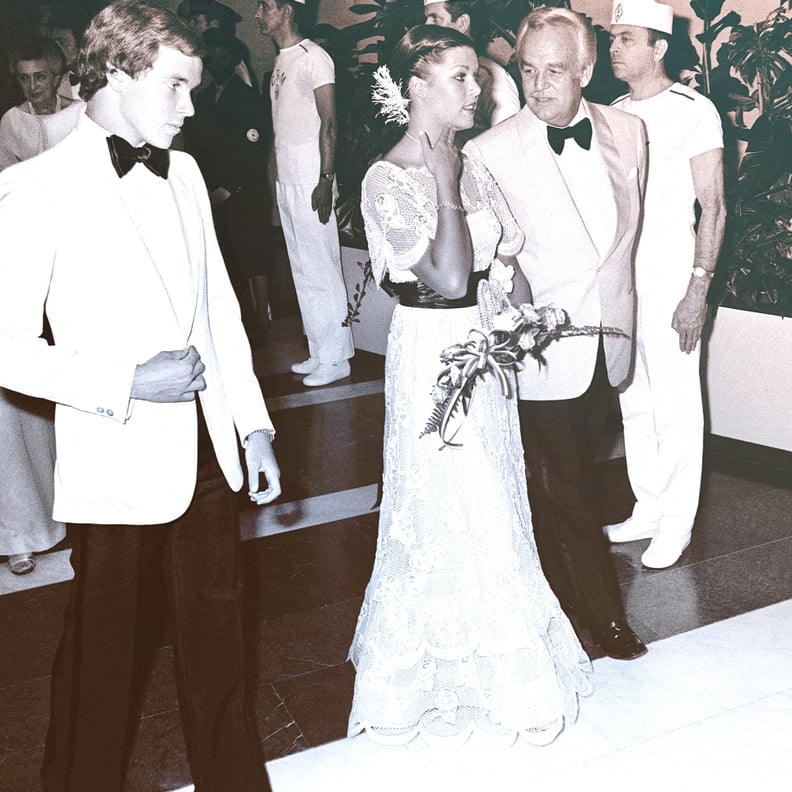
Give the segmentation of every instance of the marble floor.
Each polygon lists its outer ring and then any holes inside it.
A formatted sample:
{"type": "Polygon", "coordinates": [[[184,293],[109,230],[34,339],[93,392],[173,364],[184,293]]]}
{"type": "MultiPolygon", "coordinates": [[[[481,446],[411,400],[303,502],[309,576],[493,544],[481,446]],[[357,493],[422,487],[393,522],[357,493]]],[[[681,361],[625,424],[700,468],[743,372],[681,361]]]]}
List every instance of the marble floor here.
{"type": "MultiPolygon", "coordinates": [[[[380,748],[364,738],[343,740],[355,673],[345,658],[374,555],[383,422],[382,357],[360,351],[353,360],[351,377],[320,389],[306,389],[287,366],[306,354],[297,319],[289,314],[275,317],[269,341],[255,350],[254,361],[279,433],[276,448],[283,473],[283,496],[275,506],[258,510],[241,499],[246,579],[246,620],[250,638],[258,724],[275,792],[330,790],[527,789],[603,789],[616,772],[650,790],[662,780],[675,781],[678,788],[785,790],[792,771],[792,492],[792,462],[789,454],[714,437],[708,438],[702,503],[692,544],[674,568],[654,573],[640,568],[643,541],[612,549],[631,625],[651,647],[647,656],[627,664],[600,657],[584,631],[580,638],[594,660],[594,694],[582,701],[580,717],[549,747],[538,749],[518,744],[504,751],[473,740],[460,751],[430,751],[417,742],[403,748],[380,748]]],[[[0,791],[35,792],[48,714],[49,673],[71,575],[68,537],[27,576],[16,579],[0,564],[0,791]]],[[[191,789],[178,715],[167,617],[158,612],[161,638],[142,690],[141,715],[126,792],[161,792],[191,789]]],[[[616,432],[604,437],[599,472],[608,523],[625,518],[633,503],[616,432]]]]}
{"type": "Polygon", "coordinates": [[[270,762],[269,770],[275,792],[301,792],[321,789],[327,792],[346,792],[451,789],[467,792],[489,789],[501,792],[521,792],[528,788],[555,791],[613,788],[614,777],[641,778],[641,789],[726,789],[779,790],[787,787],[792,769],[792,661],[792,601],[787,601],[651,643],[650,653],[632,665],[606,658],[593,661],[595,693],[582,701],[578,719],[549,746],[537,747],[520,742],[506,749],[490,745],[478,734],[459,749],[433,750],[417,740],[403,747],[379,746],[364,736],[339,741],[270,762]]]}

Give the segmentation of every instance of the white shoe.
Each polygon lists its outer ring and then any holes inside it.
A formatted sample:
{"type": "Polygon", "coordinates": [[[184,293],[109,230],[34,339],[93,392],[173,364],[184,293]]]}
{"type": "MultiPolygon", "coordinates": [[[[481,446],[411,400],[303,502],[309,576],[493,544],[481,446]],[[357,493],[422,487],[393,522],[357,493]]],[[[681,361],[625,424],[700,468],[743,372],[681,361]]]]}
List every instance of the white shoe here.
{"type": "Polygon", "coordinates": [[[632,516],[622,522],[615,524],[607,525],[603,529],[608,539],[613,543],[621,543],[628,542],[655,537],[658,533],[660,525],[656,522],[640,520],[632,516]]]}
{"type": "Polygon", "coordinates": [[[644,566],[651,569],[663,569],[674,565],[691,542],[691,534],[678,535],[662,532],[655,537],[641,557],[641,561],[644,566]]]}
{"type": "Polygon", "coordinates": [[[296,374],[307,375],[312,373],[320,366],[320,360],[310,357],[304,361],[296,363],[291,365],[291,371],[296,374]]]}
{"type": "Polygon", "coordinates": [[[304,386],[314,387],[328,384],[335,381],[349,376],[350,372],[350,365],[347,359],[336,363],[328,364],[321,364],[311,373],[303,379],[304,386]]]}

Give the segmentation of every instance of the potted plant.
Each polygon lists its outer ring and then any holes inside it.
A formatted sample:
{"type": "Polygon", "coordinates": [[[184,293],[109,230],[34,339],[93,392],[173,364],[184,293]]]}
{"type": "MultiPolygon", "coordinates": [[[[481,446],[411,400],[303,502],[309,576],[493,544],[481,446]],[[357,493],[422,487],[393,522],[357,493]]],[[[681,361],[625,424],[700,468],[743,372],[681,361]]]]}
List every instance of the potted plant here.
{"type": "MultiPolygon", "coordinates": [[[[729,197],[729,218],[716,278],[711,291],[714,301],[728,307],[786,316],[792,315],[792,158],[789,153],[792,149],[792,21],[783,4],[771,12],[765,20],[749,25],[735,23],[733,11],[725,17],[731,28],[729,39],[717,52],[718,68],[710,69],[706,56],[703,64],[704,84],[713,88],[712,97],[724,115],[735,110],[736,137],[746,141],[747,147],[732,184],[727,185],[729,197]],[[753,110],[760,115],[749,129],[745,124],[744,115],[753,110]],[[720,81],[714,79],[720,71],[720,81]]],[[[723,20],[709,27],[705,18],[705,55],[712,29],[724,29],[723,20]]],[[[702,2],[695,0],[690,4],[698,14],[702,9],[702,2]]]]}

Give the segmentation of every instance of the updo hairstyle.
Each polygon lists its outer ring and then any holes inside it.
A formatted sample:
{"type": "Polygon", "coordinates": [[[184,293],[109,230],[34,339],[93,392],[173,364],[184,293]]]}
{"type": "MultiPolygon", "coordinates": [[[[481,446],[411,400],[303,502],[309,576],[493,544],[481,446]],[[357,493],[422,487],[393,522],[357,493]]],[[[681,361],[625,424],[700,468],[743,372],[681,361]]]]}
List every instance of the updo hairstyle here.
{"type": "Polygon", "coordinates": [[[467,47],[474,49],[473,41],[467,36],[452,28],[446,28],[436,25],[419,25],[408,30],[395,47],[388,66],[392,77],[397,84],[401,82],[403,96],[409,100],[409,83],[411,77],[426,78],[429,68],[441,62],[449,50],[461,47],[467,47]]]}

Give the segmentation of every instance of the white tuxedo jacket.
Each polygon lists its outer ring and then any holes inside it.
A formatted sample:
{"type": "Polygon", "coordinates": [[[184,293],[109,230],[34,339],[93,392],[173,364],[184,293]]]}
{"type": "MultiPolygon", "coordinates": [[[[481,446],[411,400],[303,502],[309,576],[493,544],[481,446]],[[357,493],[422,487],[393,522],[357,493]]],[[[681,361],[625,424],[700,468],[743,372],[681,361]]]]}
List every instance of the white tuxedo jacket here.
{"type": "MultiPolygon", "coordinates": [[[[517,259],[529,282],[536,306],[551,303],[566,310],[573,325],[615,326],[628,334],[629,338],[604,336],[604,347],[610,384],[618,387],[629,375],[632,360],[635,299],[633,288],[633,260],[635,244],[640,227],[646,164],[646,138],[642,123],[635,117],[611,108],[583,102],[607,169],[617,211],[617,228],[608,252],[601,257],[566,185],[554,155],[547,142],[546,126],[527,108],[466,144],[465,152],[483,162],[497,181],[526,240],[517,259]]],[[[544,354],[545,363],[539,368],[529,359],[518,374],[519,398],[530,400],[572,399],[583,394],[591,383],[596,361],[598,336],[565,338],[551,343],[544,354]]]]}
{"type": "Polygon", "coordinates": [[[108,154],[104,131],[83,115],[76,130],[54,149],[0,173],[0,385],[56,402],[55,517],[64,521],[121,524],[156,524],[173,520],[184,512],[193,497],[197,467],[196,403],[156,403],[129,398],[135,367],[163,350],[178,350],[194,344],[205,366],[206,389],[199,396],[218,461],[232,489],[238,490],[244,481],[234,427],[242,439],[255,429],[272,427],[252,366],[250,350],[216,239],[205,185],[192,157],[173,151],[167,184],[177,202],[173,223],[126,205],[108,154]],[[54,347],[40,339],[43,305],[54,335],[54,347]]]}

